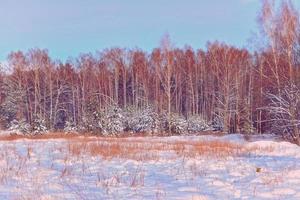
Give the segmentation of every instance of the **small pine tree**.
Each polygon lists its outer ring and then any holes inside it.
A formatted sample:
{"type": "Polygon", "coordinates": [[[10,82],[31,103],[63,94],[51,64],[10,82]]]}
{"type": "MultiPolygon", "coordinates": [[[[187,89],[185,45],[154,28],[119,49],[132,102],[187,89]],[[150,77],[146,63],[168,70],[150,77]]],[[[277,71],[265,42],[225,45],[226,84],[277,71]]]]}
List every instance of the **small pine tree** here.
{"type": "Polygon", "coordinates": [[[35,134],[42,134],[47,132],[48,130],[46,123],[46,122],[42,117],[38,116],[36,116],[32,125],[32,133],[35,134]]]}

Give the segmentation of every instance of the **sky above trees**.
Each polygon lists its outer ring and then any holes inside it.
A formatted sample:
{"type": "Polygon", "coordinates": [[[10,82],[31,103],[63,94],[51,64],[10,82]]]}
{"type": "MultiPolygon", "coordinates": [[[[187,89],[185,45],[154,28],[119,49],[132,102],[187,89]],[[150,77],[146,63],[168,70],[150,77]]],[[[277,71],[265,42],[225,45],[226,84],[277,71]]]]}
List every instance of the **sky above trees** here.
{"type": "MultiPolygon", "coordinates": [[[[256,18],[261,5],[260,0],[188,0],[184,1],[178,0],[154,0],[150,1],[132,0],[84,0],[53,0],[49,1],[33,0],[1,0],[0,13],[0,60],[5,60],[10,51],[25,50],[36,47],[48,49],[52,58],[65,60],[70,56],[74,57],[83,52],[92,52],[106,48],[115,46],[132,48],[138,47],[148,51],[159,45],[160,38],[168,31],[176,46],[181,47],[188,44],[195,48],[204,48],[207,42],[217,40],[241,47],[247,46],[249,38],[257,31],[256,18]]],[[[300,4],[295,1],[297,9],[300,4]]]]}

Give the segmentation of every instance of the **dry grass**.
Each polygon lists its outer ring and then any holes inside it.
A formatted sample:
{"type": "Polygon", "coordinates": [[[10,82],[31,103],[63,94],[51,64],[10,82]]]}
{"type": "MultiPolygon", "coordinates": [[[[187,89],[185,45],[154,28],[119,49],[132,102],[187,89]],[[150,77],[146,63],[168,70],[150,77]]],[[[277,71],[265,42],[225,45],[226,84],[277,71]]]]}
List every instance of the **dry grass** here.
{"type": "Polygon", "coordinates": [[[69,151],[72,156],[79,156],[82,154],[87,153],[93,156],[100,156],[105,159],[120,158],[136,160],[140,161],[145,160],[158,160],[158,154],[157,150],[162,148],[158,146],[149,146],[144,142],[138,142],[134,141],[130,142],[128,140],[120,139],[115,139],[103,138],[99,139],[95,142],[89,138],[80,139],[80,140],[76,139],[69,141],[68,148],[69,151]]]}
{"type": "MultiPolygon", "coordinates": [[[[225,158],[229,156],[241,156],[263,151],[266,152],[272,152],[274,147],[263,147],[255,146],[250,148],[236,143],[217,140],[211,140],[207,141],[203,140],[199,141],[189,141],[186,139],[182,141],[174,140],[175,141],[167,140],[148,140],[149,137],[104,137],[87,134],[83,135],[80,135],[73,133],[68,134],[56,132],[42,135],[29,136],[17,135],[1,136],[0,141],[12,141],[20,139],[40,140],[57,139],[64,139],[68,141],[67,150],[71,156],[77,156],[87,153],[92,156],[100,156],[104,159],[120,158],[141,161],[157,161],[162,158],[163,153],[167,152],[170,153],[168,159],[177,158],[179,157],[194,158],[198,156],[207,156],[219,158],[225,158]]],[[[27,155],[30,159],[32,149],[28,146],[27,155]]],[[[61,151],[65,151],[64,147],[61,151]]]]}
{"type": "Polygon", "coordinates": [[[258,146],[248,147],[235,143],[216,140],[212,141],[147,141],[147,138],[91,138],[88,137],[84,138],[74,138],[69,141],[68,148],[69,151],[72,156],[78,156],[87,153],[93,156],[100,156],[104,159],[109,159],[118,158],[129,159],[139,161],[157,161],[163,158],[164,153],[170,153],[168,159],[181,157],[190,158],[194,158],[200,156],[206,156],[216,158],[225,158],[231,156],[243,156],[258,152],[271,152],[275,149],[272,147],[260,147],[258,146]]]}

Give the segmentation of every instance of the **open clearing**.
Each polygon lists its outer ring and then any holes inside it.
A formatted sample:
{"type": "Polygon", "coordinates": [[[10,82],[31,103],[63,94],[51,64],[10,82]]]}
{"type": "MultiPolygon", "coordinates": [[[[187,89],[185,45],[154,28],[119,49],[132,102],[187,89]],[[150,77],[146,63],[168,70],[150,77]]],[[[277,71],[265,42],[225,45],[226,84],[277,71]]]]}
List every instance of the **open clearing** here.
{"type": "Polygon", "coordinates": [[[300,199],[300,147],[287,142],[276,141],[270,137],[264,138],[253,138],[249,141],[244,140],[241,135],[229,135],[221,137],[207,136],[139,137],[120,138],[76,137],[37,139],[1,139],[0,144],[0,199],[180,199],[184,200],[215,199],[300,199]]]}

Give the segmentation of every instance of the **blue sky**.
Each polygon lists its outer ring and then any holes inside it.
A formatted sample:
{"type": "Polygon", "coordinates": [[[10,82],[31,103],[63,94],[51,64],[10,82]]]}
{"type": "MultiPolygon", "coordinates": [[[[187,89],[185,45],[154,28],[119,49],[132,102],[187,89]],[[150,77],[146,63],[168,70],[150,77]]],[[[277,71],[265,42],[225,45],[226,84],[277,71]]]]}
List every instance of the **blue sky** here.
{"type": "Polygon", "coordinates": [[[159,45],[160,39],[167,31],[176,46],[181,47],[188,44],[195,48],[204,48],[207,41],[220,40],[241,47],[246,46],[252,32],[257,32],[256,17],[260,7],[260,0],[0,0],[0,60],[5,60],[9,52],[19,50],[26,50],[33,47],[47,48],[52,58],[65,60],[70,56],[76,57],[80,52],[94,52],[105,48],[118,46],[131,48],[138,47],[148,51],[159,45]]]}

